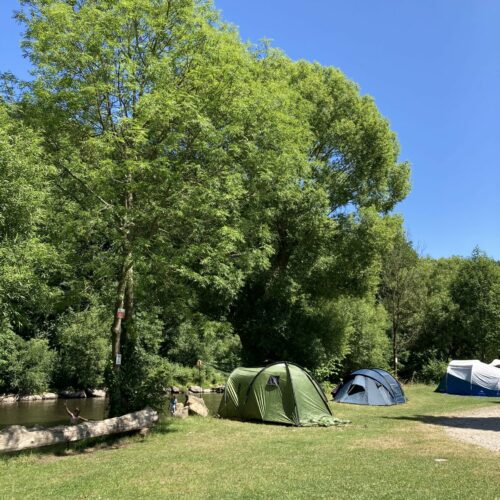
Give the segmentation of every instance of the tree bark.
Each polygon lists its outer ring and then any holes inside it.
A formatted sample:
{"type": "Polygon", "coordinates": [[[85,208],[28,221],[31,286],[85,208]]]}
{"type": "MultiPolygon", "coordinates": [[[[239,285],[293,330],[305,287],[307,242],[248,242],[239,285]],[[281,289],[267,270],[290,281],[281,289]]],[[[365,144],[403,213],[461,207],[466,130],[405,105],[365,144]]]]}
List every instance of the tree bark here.
{"type": "Polygon", "coordinates": [[[150,428],[158,421],[158,413],[150,408],[117,417],[93,422],[91,421],[72,426],[60,426],[43,429],[28,429],[22,426],[11,426],[0,432],[0,452],[11,451],[19,451],[25,449],[40,447],[61,443],[77,441],[83,439],[150,428]]]}
{"type": "MultiPolygon", "coordinates": [[[[117,296],[115,304],[115,311],[112,328],[112,347],[113,367],[115,372],[119,371],[121,363],[116,362],[118,361],[117,355],[121,355],[123,322],[125,321],[130,322],[132,318],[133,294],[133,265],[130,236],[130,220],[128,214],[132,207],[133,201],[133,196],[131,192],[126,192],[124,205],[126,213],[123,223],[123,245],[124,251],[122,267],[119,279],[117,291],[117,296]]],[[[126,182],[131,183],[131,178],[128,174],[126,182]]]]}
{"type": "Polygon", "coordinates": [[[394,377],[397,378],[398,369],[397,350],[397,329],[394,323],[393,324],[392,335],[392,339],[393,361],[393,365],[394,377]]]}
{"type": "Polygon", "coordinates": [[[117,298],[115,304],[115,311],[112,328],[112,347],[113,367],[115,371],[119,370],[120,366],[117,362],[117,355],[121,354],[122,334],[122,327],[124,318],[119,314],[119,310],[125,309],[125,313],[129,319],[130,317],[130,312],[128,315],[125,308],[126,304],[127,287],[130,286],[129,281],[131,277],[132,267],[132,257],[130,251],[125,255],[117,290],[117,298]]]}

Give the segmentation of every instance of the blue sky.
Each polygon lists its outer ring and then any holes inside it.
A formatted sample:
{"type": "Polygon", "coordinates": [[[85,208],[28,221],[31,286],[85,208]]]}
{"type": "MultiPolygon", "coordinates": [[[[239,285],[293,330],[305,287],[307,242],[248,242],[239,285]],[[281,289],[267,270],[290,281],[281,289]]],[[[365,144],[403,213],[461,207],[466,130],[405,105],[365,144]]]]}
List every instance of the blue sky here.
{"type": "MultiPolygon", "coordinates": [[[[476,244],[491,256],[500,260],[500,0],[309,0],[214,0],[225,19],[238,25],[243,39],[255,42],[264,37],[271,39],[293,59],[306,59],[337,67],[360,85],[361,91],[374,97],[381,111],[389,120],[401,143],[401,158],[412,163],[412,190],[407,199],[397,206],[396,211],[404,215],[406,228],[421,251],[434,257],[470,254],[476,244]]],[[[1,0],[0,5],[0,71],[10,70],[22,77],[27,75],[28,67],[18,46],[20,29],[11,18],[11,12],[17,5],[16,0],[1,0]]]]}

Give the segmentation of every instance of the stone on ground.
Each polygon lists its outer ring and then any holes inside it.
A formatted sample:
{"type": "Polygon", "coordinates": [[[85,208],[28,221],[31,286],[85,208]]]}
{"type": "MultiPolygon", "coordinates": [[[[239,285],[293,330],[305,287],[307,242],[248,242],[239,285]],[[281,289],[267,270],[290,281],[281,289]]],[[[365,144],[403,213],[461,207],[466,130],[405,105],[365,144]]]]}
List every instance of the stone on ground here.
{"type": "Polygon", "coordinates": [[[185,407],[183,403],[178,403],[176,409],[175,413],[172,415],[176,418],[184,419],[188,417],[189,412],[189,408],[185,407]]]}
{"type": "Polygon", "coordinates": [[[187,399],[186,404],[191,415],[196,415],[206,417],[208,416],[208,409],[203,399],[196,397],[190,394],[187,399]]]}

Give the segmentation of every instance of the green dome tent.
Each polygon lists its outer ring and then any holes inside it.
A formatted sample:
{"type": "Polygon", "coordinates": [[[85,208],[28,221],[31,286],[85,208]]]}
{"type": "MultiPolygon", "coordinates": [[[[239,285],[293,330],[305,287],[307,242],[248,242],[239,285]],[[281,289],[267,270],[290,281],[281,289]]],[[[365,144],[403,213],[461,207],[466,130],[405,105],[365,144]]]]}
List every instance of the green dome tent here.
{"type": "Polygon", "coordinates": [[[312,376],[299,366],[288,362],[277,362],[264,367],[252,368],[241,367],[234,370],[230,375],[227,381],[224,394],[218,412],[221,418],[237,418],[245,420],[257,420],[298,426],[313,425],[332,425],[340,422],[333,418],[325,396],[319,385],[312,376]]]}

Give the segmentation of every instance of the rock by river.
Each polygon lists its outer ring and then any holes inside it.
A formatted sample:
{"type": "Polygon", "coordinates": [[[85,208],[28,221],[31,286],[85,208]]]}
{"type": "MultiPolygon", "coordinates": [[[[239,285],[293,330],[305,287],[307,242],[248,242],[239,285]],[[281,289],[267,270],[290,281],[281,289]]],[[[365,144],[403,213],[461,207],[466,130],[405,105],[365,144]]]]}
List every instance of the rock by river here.
{"type": "Polygon", "coordinates": [[[18,400],[18,396],[14,394],[6,394],[4,395],[0,395],[0,403],[10,404],[12,403],[16,403],[18,400]]]}
{"type": "Polygon", "coordinates": [[[184,419],[188,417],[189,413],[189,409],[186,405],[186,408],[183,403],[178,403],[176,409],[175,413],[172,415],[177,418],[184,419]]]}
{"type": "Polygon", "coordinates": [[[59,393],[59,397],[63,399],[69,399],[86,398],[87,396],[85,390],[80,390],[82,391],[63,391],[59,393]]]}
{"type": "Polygon", "coordinates": [[[93,398],[105,398],[106,396],[106,391],[97,389],[85,389],[86,397],[93,398]]]}
{"type": "Polygon", "coordinates": [[[18,401],[22,402],[39,401],[43,400],[43,399],[42,395],[22,395],[24,396],[19,396],[18,401]]]}
{"type": "Polygon", "coordinates": [[[196,397],[192,395],[188,395],[186,402],[188,409],[190,415],[199,415],[197,416],[208,417],[209,411],[203,399],[196,397]]]}

